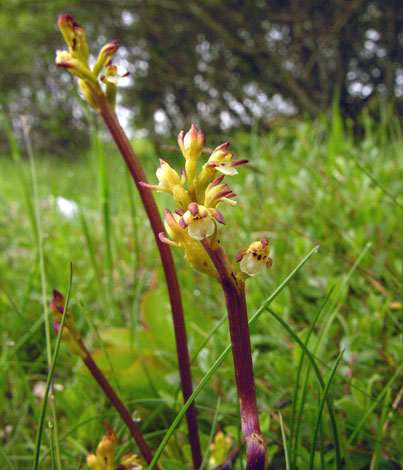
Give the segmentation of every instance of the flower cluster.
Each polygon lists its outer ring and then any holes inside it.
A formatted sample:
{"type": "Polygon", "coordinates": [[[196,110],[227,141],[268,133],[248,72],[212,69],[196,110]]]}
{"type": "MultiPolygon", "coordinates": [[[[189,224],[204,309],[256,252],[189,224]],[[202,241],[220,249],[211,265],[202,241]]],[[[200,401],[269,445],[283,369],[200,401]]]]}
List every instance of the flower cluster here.
{"type": "MultiPolygon", "coordinates": [[[[178,138],[178,143],[185,160],[185,168],[181,170],[180,174],[176,171],[164,160],[160,159],[160,166],[155,173],[160,183],[156,185],[141,182],[142,186],[152,190],[171,194],[177,208],[174,213],[165,210],[165,227],[169,238],[163,233],[159,234],[161,241],[180,248],[184,251],[185,257],[191,266],[200,271],[218,277],[209,258],[199,242],[207,239],[212,242],[217,241],[217,223],[225,225],[224,217],[217,207],[223,203],[233,206],[237,203],[234,200],[235,195],[223,181],[224,177],[238,174],[236,167],[249,161],[244,159],[235,160],[232,152],[228,151],[229,141],[215,148],[205,164],[201,167],[201,171],[197,174],[198,161],[202,154],[205,141],[204,133],[193,124],[188,132],[180,131],[178,138]]],[[[258,275],[263,269],[264,265],[270,268],[268,260],[269,249],[267,239],[252,243],[249,248],[241,251],[245,256],[240,264],[241,278],[258,275]],[[257,257],[253,255],[254,250],[260,251],[257,257]]]]}
{"type": "Polygon", "coordinates": [[[66,69],[79,78],[78,84],[80,89],[90,106],[96,109],[97,105],[93,97],[92,92],[103,93],[99,83],[98,78],[103,70],[103,75],[99,78],[106,86],[105,94],[110,104],[114,106],[116,98],[116,84],[120,78],[128,75],[129,73],[119,74],[116,66],[111,63],[112,57],[118,48],[118,41],[113,41],[105,45],[100,51],[94,66],[90,69],[89,62],[90,52],[85,37],[85,33],[83,29],[74,19],[71,15],[68,14],[59,16],[58,23],[59,27],[70,50],[66,51],[57,50],[56,55],[56,65],[66,69]]]}
{"type": "Polygon", "coordinates": [[[109,434],[103,436],[97,447],[96,453],[91,453],[87,454],[87,464],[91,470],[141,470],[142,467],[139,463],[139,459],[137,454],[131,453],[124,455],[121,459],[120,464],[116,465],[115,462],[115,457],[117,442],[117,434],[112,430],[109,434]]]}

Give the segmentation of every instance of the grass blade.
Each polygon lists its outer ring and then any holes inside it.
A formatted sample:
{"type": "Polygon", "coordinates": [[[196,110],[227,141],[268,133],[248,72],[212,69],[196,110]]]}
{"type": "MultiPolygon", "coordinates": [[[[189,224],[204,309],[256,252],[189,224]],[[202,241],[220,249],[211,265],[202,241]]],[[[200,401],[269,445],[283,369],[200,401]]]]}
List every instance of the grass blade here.
{"type": "MultiPolygon", "coordinates": [[[[298,412],[297,416],[298,418],[297,423],[297,429],[295,433],[295,441],[293,445],[294,429],[294,424],[297,407],[298,392],[300,379],[305,356],[305,352],[303,351],[300,358],[298,366],[296,379],[292,404],[292,408],[290,422],[290,439],[289,437],[290,445],[294,447],[291,450],[291,462],[292,468],[295,468],[300,421],[301,412],[298,412]]],[[[308,346],[310,338],[318,320],[334,289],[332,286],[319,308],[310,326],[304,343],[307,348],[308,346]]],[[[304,399],[307,380],[306,381],[303,390],[300,407],[303,407],[304,403],[304,399]]],[[[306,378],[308,380],[309,374],[310,366],[308,367],[306,378]]]]}
{"type": "Polygon", "coordinates": [[[65,302],[64,309],[62,317],[54,351],[50,366],[50,369],[48,374],[44,396],[39,420],[35,446],[34,453],[33,470],[38,470],[40,449],[44,422],[50,388],[58,354],[61,342],[64,325],[69,303],[72,283],[72,266],[70,263],[70,271],[69,284],[65,302]]]}
{"type": "Polygon", "coordinates": [[[348,440],[346,446],[350,446],[365,423],[370,415],[383,398],[386,393],[392,386],[395,381],[401,373],[403,369],[403,363],[397,369],[391,378],[386,384],[372,404],[368,408],[363,416],[350,436],[348,440]]]}
{"type": "Polygon", "coordinates": [[[384,425],[388,416],[390,399],[391,399],[391,393],[390,388],[386,394],[384,399],[381,417],[379,421],[377,437],[373,456],[371,460],[370,470],[375,470],[379,468],[379,464],[381,455],[381,450],[382,440],[384,433],[384,425]]]}
{"type": "Polygon", "coordinates": [[[328,399],[328,395],[331,383],[345,351],[342,351],[339,355],[333,367],[328,379],[322,392],[322,396],[320,401],[315,424],[313,436],[312,436],[310,457],[309,464],[309,470],[313,470],[314,466],[315,451],[316,443],[318,435],[321,422],[323,408],[325,403],[328,399]]]}
{"type": "Polygon", "coordinates": [[[8,466],[10,470],[15,470],[15,468],[8,457],[0,445],[0,454],[8,466]]]}
{"type": "Polygon", "coordinates": [[[290,470],[290,464],[289,453],[285,431],[283,423],[283,419],[280,410],[279,412],[280,424],[282,437],[284,449],[284,453],[286,466],[286,470],[290,470]]]}
{"type": "Polygon", "coordinates": [[[339,309],[337,305],[342,295],[344,290],[347,286],[352,276],[358,267],[361,261],[364,257],[372,245],[372,243],[368,242],[353,265],[347,274],[338,291],[336,297],[333,302],[330,308],[330,312],[333,312],[329,316],[325,325],[320,333],[315,348],[315,350],[320,356],[321,348],[323,345],[324,339],[328,337],[328,332],[332,323],[336,317],[339,309]]]}
{"type": "MultiPolygon", "coordinates": [[[[311,353],[300,339],[288,325],[288,324],[281,319],[277,314],[270,309],[267,309],[270,313],[286,330],[293,339],[305,352],[313,368],[318,380],[323,391],[325,387],[325,383],[316,361],[315,357],[311,353]]],[[[336,419],[332,404],[329,398],[326,396],[326,402],[329,414],[331,425],[334,442],[336,457],[336,466],[337,470],[339,470],[342,468],[340,446],[338,433],[336,419]]]]}

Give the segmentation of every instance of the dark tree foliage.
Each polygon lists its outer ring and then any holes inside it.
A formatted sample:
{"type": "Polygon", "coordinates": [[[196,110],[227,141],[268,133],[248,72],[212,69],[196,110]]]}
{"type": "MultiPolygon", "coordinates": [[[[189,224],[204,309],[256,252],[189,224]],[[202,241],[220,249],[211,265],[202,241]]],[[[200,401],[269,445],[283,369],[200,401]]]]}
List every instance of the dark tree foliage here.
{"type": "Polygon", "coordinates": [[[121,89],[122,102],[132,113],[134,128],[147,128],[152,133],[176,131],[194,121],[208,131],[234,126],[249,126],[256,120],[265,128],[276,115],[286,112],[305,113],[314,116],[328,108],[336,95],[339,99],[341,110],[353,118],[371,97],[378,96],[390,101],[403,94],[403,70],[399,60],[402,55],[403,33],[403,11],[401,0],[274,0],[268,1],[202,0],[94,0],[90,2],[54,0],[50,2],[41,1],[5,0],[0,4],[0,25],[4,38],[0,47],[0,99],[6,111],[13,116],[24,113],[34,116],[34,126],[37,142],[62,148],[80,146],[84,138],[83,112],[73,94],[73,80],[54,66],[54,49],[65,47],[56,27],[57,14],[70,12],[85,28],[90,46],[94,52],[108,40],[119,39],[122,46],[116,61],[131,71],[132,85],[121,89]]]}

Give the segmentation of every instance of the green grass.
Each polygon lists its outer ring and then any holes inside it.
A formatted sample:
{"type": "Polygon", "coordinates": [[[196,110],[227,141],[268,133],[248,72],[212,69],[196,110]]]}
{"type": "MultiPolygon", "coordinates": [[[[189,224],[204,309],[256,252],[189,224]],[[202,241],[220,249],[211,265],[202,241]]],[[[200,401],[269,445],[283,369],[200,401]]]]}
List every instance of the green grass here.
{"type": "MultiPolygon", "coordinates": [[[[274,268],[248,283],[247,288],[257,392],[262,427],[270,452],[269,469],[397,469],[403,462],[399,442],[402,375],[401,258],[402,183],[403,174],[401,129],[394,119],[383,114],[382,122],[375,122],[365,113],[361,118],[365,134],[355,138],[334,111],[332,122],[293,121],[276,125],[267,136],[240,134],[230,137],[236,157],[250,159],[250,168],[239,167],[240,174],[227,181],[237,196],[238,206],[221,208],[228,225],[222,229],[221,241],[232,257],[255,238],[269,237],[274,268]],[[296,272],[289,276],[300,262],[318,244],[321,248],[296,272]]],[[[17,152],[0,157],[0,328],[1,334],[0,417],[2,444],[0,458],[5,469],[31,469],[43,399],[37,394],[38,384],[46,383],[49,353],[55,350],[56,336],[46,339],[44,298],[50,298],[52,287],[66,292],[70,260],[75,268],[69,305],[88,346],[108,374],[131,411],[136,410],[142,430],[155,451],[165,438],[159,465],[169,470],[191,461],[184,422],[176,418],[181,406],[170,316],[163,275],[144,211],[120,156],[110,143],[103,144],[99,132],[93,132],[91,152],[64,160],[55,155],[32,155],[37,182],[37,199],[33,191],[32,164],[17,152]],[[57,209],[57,197],[64,197],[78,204],[78,213],[68,219],[57,209]]],[[[224,300],[218,285],[187,267],[181,252],[174,251],[183,297],[194,378],[198,386],[196,399],[203,449],[207,449],[215,431],[220,429],[239,440],[239,420],[233,370],[229,352],[224,300]]],[[[122,423],[77,359],[71,356],[62,344],[53,377],[55,388],[55,414],[49,406],[39,459],[39,469],[58,468],[57,448],[64,469],[85,469],[85,452],[94,450],[108,423],[119,433],[119,453],[137,451],[122,423]]],[[[156,182],[157,155],[180,169],[179,151],[156,154],[148,141],[133,142],[150,180],[156,182]]],[[[172,206],[165,194],[155,194],[160,210],[172,206]]],[[[206,146],[213,147],[229,138],[207,136],[206,146]]]]}

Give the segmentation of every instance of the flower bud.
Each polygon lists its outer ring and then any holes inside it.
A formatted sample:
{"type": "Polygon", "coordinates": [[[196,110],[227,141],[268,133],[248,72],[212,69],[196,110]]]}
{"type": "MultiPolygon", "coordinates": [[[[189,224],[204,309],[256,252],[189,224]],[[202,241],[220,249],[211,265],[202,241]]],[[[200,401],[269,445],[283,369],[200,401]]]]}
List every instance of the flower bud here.
{"type": "Polygon", "coordinates": [[[88,67],[89,49],[85,37],[85,33],[83,29],[74,19],[71,15],[68,14],[59,16],[58,23],[59,28],[62,33],[65,40],[69,47],[71,57],[79,60],[83,65],[88,67]]]}
{"type": "Polygon", "coordinates": [[[269,259],[270,250],[267,239],[263,237],[260,241],[256,241],[250,244],[247,249],[240,250],[235,261],[240,262],[240,270],[244,273],[251,277],[254,277],[261,273],[264,267],[270,268],[272,265],[272,261],[270,257],[269,259]]]}
{"type": "Polygon", "coordinates": [[[89,453],[88,455],[87,453],[86,460],[87,464],[90,468],[90,470],[104,470],[104,466],[100,464],[100,463],[96,455],[91,453],[89,453]]]}
{"type": "Polygon", "coordinates": [[[60,15],[58,19],[58,25],[61,32],[68,46],[72,48],[74,47],[75,35],[74,27],[77,25],[73,17],[69,13],[64,15],[60,15]]]}
{"type": "Polygon", "coordinates": [[[192,200],[196,200],[196,192],[195,188],[196,182],[197,161],[201,154],[205,143],[205,136],[201,130],[197,130],[193,123],[191,127],[185,136],[184,131],[180,132],[178,136],[178,144],[186,161],[185,165],[185,169],[188,181],[188,189],[192,200]]]}
{"type": "Polygon", "coordinates": [[[178,143],[181,150],[185,159],[188,160],[197,161],[201,154],[204,147],[205,141],[205,136],[201,130],[197,130],[196,125],[192,124],[190,129],[185,135],[183,130],[179,133],[178,138],[178,143]]]}
{"type": "Polygon", "coordinates": [[[117,443],[117,437],[116,432],[112,431],[108,434],[103,436],[97,447],[96,455],[99,461],[103,462],[107,470],[111,469],[114,462],[115,454],[117,443]]]}
{"type": "Polygon", "coordinates": [[[159,181],[159,186],[149,184],[144,182],[140,182],[140,185],[149,189],[172,194],[176,206],[183,210],[187,209],[188,205],[192,202],[188,192],[182,187],[186,179],[183,173],[181,178],[176,171],[167,163],[164,160],[160,159],[160,167],[157,169],[156,174],[159,181]]]}
{"type": "Polygon", "coordinates": [[[167,190],[172,193],[174,186],[181,184],[180,176],[178,174],[169,164],[164,161],[165,160],[160,159],[160,167],[156,170],[156,175],[159,181],[159,186],[167,190]]]}
{"type": "MultiPolygon", "coordinates": [[[[64,326],[62,334],[62,339],[66,344],[71,354],[76,355],[80,357],[84,357],[86,353],[81,346],[81,335],[75,323],[71,310],[68,308],[65,318],[64,326]]],[[[54,288],[53,293],[53,297],[50,304],[50,310],[54,317],[54,328],[57,335],[59,333],[65,302],[64,296],[54,288]]]]}
{"type": "Polygon", "coordinates": [[[96,77],[91,71],[88,66],[78,59],[72,56],[69,52],[57,50],[56,53],[56,58],[55,62],[57,66],[67,69],[71,73],[76,76],[82,79],[88,80],[97,87],[98,83],[96,77]]]}
{"type": "Polygon", "coordinates": [[[97,60],[93,68],[93,72],[97,77],[99,74],[110,61],[112,57],[119,47],[118,41],[113,41],[103,46],[99,53],[97,60]]]}
{"type": "Polygon", "coordinates": [[[133,453],[129,453],[129,454],[124,455],[121,460],[121,465],[122,469],[128,470],[133,469],[140,470],[142,469],[142,465],[140,464],[140,460],[137,454],[133,453]]]}
{"type": "Polygon", "coordinates": [[[236,205],[236,202],[231,199],[236,196],[232,191],[228,189],[228,184],[220,184],[225,175],[221,175],[220,177],[216,178],[213,182],[209,184],[205,192],[204,205],[209,208],[209,207],[214,208],[223,202],[229,203],[231,205],[236,205]]]}

